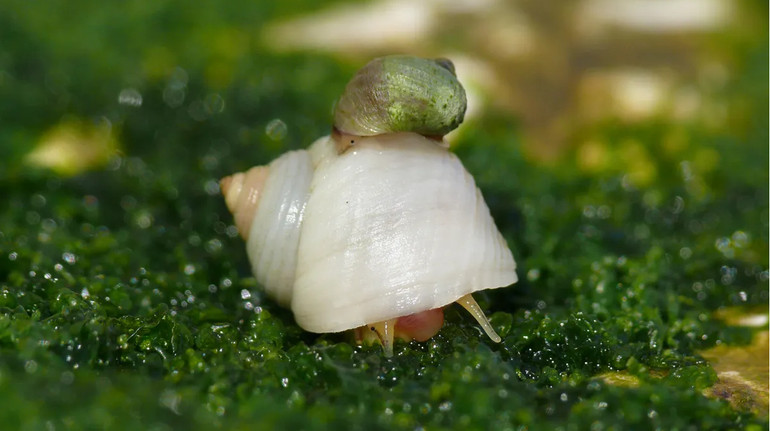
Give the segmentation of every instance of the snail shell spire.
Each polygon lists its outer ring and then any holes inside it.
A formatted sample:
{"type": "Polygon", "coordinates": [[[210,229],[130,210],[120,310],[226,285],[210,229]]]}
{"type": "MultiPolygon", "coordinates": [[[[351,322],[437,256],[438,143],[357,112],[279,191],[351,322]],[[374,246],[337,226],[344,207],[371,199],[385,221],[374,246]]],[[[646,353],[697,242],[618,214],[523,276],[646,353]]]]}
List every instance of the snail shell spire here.
{"type": "Polygon", "coordinates": [[[232,212],[239,233],[246,241],[247,254],[257,281],[264,286],[268,294],[284,305],[288,305],[291,300],[295,275],[296,259],[300,231],[303,220],[304,207],[308,197],[310,182],[313,175],[313,168],[310,154],[304,150],[287,152],[266,166],[258,166],[241,173],[236,173],[222,179],[220,185],[228,209],[232,212]]]}
{"type": "Polygon", "coordinates": [[[368,136],[397,132],[413,132],[426,136],[442,136],[459,126],[463,120],[467,104],[465,91],[455,75],[454,66],[448,59],[429,59],[407,56],[387,56],[374,59],[357,72],[348,84],[335,109],[334,125],[337,130],[351,135],[368,136]]]}
{"type": "Polygon", "coordinates": [[[245,172],[239,172],[223,178],[220,181],[220,187],[222,192],[225,197],[226,205],[234,217],[235,224],[240,234],[247,241],[255,213],[257,209],[265,181],[269,173],[269,168],[266,166],[256,166],[245,172]]]}

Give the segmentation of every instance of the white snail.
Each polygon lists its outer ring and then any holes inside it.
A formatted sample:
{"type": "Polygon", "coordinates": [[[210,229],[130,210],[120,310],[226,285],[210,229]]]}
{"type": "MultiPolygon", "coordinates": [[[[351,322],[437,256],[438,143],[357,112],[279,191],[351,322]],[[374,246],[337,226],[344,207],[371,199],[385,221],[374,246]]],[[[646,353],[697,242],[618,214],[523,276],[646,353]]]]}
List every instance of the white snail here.
{"type": "Polygon", "coordinates": [[[443,143],[442,136],[459,125],[465,113],[465,94],[448,60],[431,60],[402,56],[390,56],[373,60],[357,73],[336,106],[333,135],[320,138],[306,150],[288,152],[269,164],[223,178],[220,185],[238,230],[247,243],[247,252],[254,274],[270,296],[283,305],[290,306],[298,324],[308,332],[325,333],[356,329],[359,338],[379,338],[387,355],[391,355],[394,337],[424,341],[436,334],[443,324],[443,307],[456,301],[469,310],[493,341],[501,341],[470,294],[475,291],[507,286],[516,282],[515,261],[470,174],[443,143]]]}

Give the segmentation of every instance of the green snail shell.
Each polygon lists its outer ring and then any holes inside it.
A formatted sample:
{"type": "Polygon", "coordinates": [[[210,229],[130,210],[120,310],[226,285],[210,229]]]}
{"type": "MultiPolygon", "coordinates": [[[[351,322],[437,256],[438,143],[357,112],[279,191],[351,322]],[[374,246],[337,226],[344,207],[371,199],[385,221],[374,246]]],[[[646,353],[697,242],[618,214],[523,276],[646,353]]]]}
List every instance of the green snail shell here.
{"type": "Polygon", "coordinates": [[[427,59],[409,56],[388,56],[375,59],[360,69],[348,84],[335,109],[334,125],[337,130],[350,135],[367,136],[398,132],[413,132],[426,136],[442,136],[454,129],[463,121],[467,103],[464,89],[456,77],[453,64],[447,59],[427,59]]]}

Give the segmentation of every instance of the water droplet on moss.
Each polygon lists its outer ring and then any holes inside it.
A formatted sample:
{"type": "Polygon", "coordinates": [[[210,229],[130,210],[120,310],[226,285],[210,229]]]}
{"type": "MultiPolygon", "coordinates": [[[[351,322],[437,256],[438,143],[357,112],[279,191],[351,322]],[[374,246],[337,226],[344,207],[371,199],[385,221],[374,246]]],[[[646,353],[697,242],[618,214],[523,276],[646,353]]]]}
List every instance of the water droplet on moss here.
{"type": "Polygon", "coordinates": [[[210,240],[206,242],[205,248],[207,252],[212,254],[220,252],[222,248],[222,242],[218,239],[215,238],[210,240]]]}
{"type": "Polygon", "coordinates": [[[265,133],[271,140],[276,141],[281,141],[286,137],[287,133],[287,127],[285,123],[280,119],[273,119],[266,125],[265,129],[265,133]]]}
{"type": "Polygon", "coordinates": [[[149,211],[145,210],[141,210],[134,216],[134,222],[136,226],[142,229],[147,229],[152,225],[153,221],[153,216],[149,211]]]}
{"type": "Polygon", "coordinates": [[[221,95],[217,93],[213,93],[208,95],[203,102],[206,110],[208,114],[217,114],[223,112],[225,108],[225,101],[221,95]]]}
{"type": "Polygon", "coordinates": [[[118,103],[122,105],[133,107],[140,107],[143,101],[143,97],[139,91],[133,88],[124,88],[119,94],[118,99],[118,103]]]}
{"type": "Polygon", "coordinates": [[[217,181],[213,179],[210,179],[204,183],[204,191],[210,196],[215,196],[219,194],[220,190],[219,185],[217,181]]]}
{"type": "Polygon", "coordinates": [[[27,360],[24,364],[24,369],[27,373],[32,374],[36,372],[38,368],[38,363],[34,360],[27,360]]]}
{"type": "Polygon", "coordinates": [[[68,252],[64,252],[62,255],[62,259],[67,263],[71,265],[75,263],[76,263],[77,258],[75,254],[68,252]]]}
{"type": "Polygon", "coordinates": [[[530,281],[536,281],[539,279],[540,275],[540,270],[535,268],[531,268],[527,273],[527,279],[530,281]]]}
{"type": "Polygon", "coordinates": [[[30,203],[33,207],[37,208],[41,208],[45,206],[46,204],[46,197],[40,194],[34,194],[30,199],[30,203]]]}

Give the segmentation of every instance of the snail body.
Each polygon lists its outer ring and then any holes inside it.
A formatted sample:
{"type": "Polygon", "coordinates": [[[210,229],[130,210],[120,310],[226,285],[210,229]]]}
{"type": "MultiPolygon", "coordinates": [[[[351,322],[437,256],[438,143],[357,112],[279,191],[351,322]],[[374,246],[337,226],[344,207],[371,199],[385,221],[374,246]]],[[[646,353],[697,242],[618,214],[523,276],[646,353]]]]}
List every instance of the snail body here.
{"type": "MultiPolygon", "coordinates": [[[[298,324],[307,331],[319,333],[339,332],[358,328],[358,337],[367,338],[374,334],[383,344],[386,354],[391,354],[394,336],[423,341],[438,332],[443,322],[442,307],[457,301],[470,311],[494,341],[500,340],[470,294],[475,291],[507,286],[517,281],[515,261],[473,179],[456,156],[447,150],[436,137],[445,134],[447,125],[463,118],[465,94],[450,97],[464,101],[441,118],[440,112],[423,117],[428,124],[409,125],[414,131],[384,129],[367,136],[352,126],[363,122],[335,120],[334,134],[319,139],[306,150],[288,152],[269,164],[224,178],[220,183],[228,208],[233,212],[237,228],[247,242],[247,253],[257,280],[278,303],[290,307],[298,324]]],[[[455,72],[442,62],[418,59],[429,63],[431,73],[455,72]]],[[[354,79],[341,99],[345,100],[351,88],[358,93],[362,84],[354,79]]],[[[376,107],[354,111],[369,117],[376,107]]],[[[414,68],[412,57],[405,57],[408,68],[414,68]]],[[[407,100],[405,106],[417,99],[399,96],[407,100]]],[[[349,111],[355,104],[345,102],[349,111]]]]}

